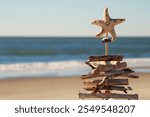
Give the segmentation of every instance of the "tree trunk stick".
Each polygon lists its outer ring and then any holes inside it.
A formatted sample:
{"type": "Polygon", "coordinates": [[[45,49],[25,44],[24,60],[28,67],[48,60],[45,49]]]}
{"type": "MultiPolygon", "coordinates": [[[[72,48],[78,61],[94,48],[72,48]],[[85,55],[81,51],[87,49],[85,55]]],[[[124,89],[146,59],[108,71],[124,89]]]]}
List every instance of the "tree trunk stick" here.
{"type": "MultiPolygon", "coordinates": [[[[108,47],[108,42],[105,42],[105,54],[107,57],[108,54],[108,50],[109,52],[108,47]]],[[[108,33],[106,33],[106,37],[108,40],[108,33]]]]}

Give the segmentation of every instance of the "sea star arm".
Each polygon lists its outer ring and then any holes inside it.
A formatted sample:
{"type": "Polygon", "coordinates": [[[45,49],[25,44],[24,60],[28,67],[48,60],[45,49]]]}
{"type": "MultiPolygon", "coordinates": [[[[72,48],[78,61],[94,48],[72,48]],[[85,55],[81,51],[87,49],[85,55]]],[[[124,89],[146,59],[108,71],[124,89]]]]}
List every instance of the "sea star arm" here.
{"type": "Polygon", "coordinates": [[[116,37],[116,33],[114,28],[110,31],[108,32],[110,33],[112,37],[112,41],[115,41],[116,37]]]}
{"type": "Polygon", "coordinates": [[[105,8],[104,11],[103,18],[104,22],[109,22],[111,19],[109,15],[108,8],[105,8]]]}
{"type": "Polygon", "coordinates": [[[95,36],[98,38],[103,36],[106,32],[103,28],[102,31],[98,34],[95,36]]]}
{"type": "Polygon", "coordinates": [[[112,23],[114,26],[124,22],[126,20],[124,19],[112,19],[112,23]]]}
{"type": "Polygon", "coordinates": [[[102,27],[104,25],[104,21],[100,20],[96,20],[94,21],[90,24],[96,25],[102,27]]]}

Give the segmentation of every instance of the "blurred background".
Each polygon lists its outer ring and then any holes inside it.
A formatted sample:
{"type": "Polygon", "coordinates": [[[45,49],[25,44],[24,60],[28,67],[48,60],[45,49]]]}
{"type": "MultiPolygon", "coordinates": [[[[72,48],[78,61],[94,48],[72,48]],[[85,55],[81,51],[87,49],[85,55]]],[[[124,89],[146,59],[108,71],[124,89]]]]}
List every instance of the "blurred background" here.
{"type": "Polygon", "coordinates": [[[150,14],[149,16],[150,6],[149,8],[150,1],[146,0],[142,1],[130,0],[123,1],[119,0],[111,1],[113,0],[74,0],[13,0],[14,1],[6,0],[0,0],[0,79],[8,78],[25,77],[58,76],[76,76],[81,75],[90,71],[88,67],[83,63],[88,60],[88,56],[93,55],[104,55],[104,45],[101,44],[101,40],[94,37],[101,29],[97,27],[91,25],[90,22],[96,19],[102,19],[103,13],[103,9],[108,6],[110,15],[113,18],[126,18],[126,22],[116,27],[115,26],[118,37],[115,43],[111,43],[109,46],[109,54],[119,54],[124,55],[125,60],[128,62],[128,65],[137,71],[144,72],[150,72],[150,21],[150,14]]]}

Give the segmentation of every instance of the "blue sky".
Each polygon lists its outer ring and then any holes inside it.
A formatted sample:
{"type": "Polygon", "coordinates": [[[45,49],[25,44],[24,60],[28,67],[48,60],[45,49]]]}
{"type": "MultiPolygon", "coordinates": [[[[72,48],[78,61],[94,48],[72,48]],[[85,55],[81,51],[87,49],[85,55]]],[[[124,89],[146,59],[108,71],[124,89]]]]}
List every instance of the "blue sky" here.
{"type": "Polygon", "coordinates": [[[150,36],[150,0],[94,0],[0,0],[0,36],[95,36],[100,30],[100,28],[90,24],[91,21],[97,19],[102,19],[103,11],[104,8],[107,7],[109,8],[110,16],[113,18],[126,18],[126,22],[117,26],[116,25],[116,29],[117,35],[122,36],[150,36]]]}

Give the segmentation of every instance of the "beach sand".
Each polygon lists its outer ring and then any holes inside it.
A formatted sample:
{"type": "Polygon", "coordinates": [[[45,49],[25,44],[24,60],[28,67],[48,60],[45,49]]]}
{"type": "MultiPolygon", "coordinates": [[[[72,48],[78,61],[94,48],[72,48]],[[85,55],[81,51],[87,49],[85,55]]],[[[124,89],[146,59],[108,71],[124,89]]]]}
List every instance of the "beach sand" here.
{"type": "MultiPolygon", "coordinates": [[[[78,100],[78,95],[80,89],[81,91],[83,86],[81,78],[79,77],[62,77],[58,78],[54,77],[52,78],[24,78],[8,79],[0,80],[0,99],[3,100],[78,100]]],[[[140,78],[138,79],[132,79],[129,81],[130,85],[133,89],[133,91],[129,93],[138,93],[141,100],[150,100],[150,73],[138,73],[138,74],[140,78]]]]}

